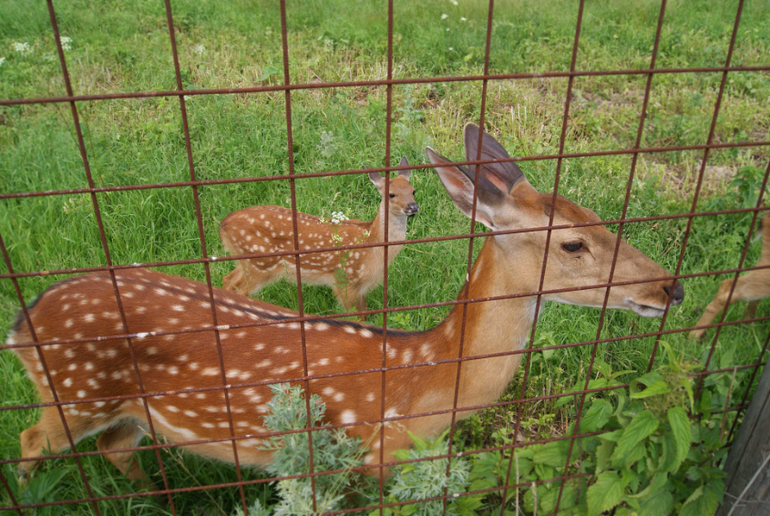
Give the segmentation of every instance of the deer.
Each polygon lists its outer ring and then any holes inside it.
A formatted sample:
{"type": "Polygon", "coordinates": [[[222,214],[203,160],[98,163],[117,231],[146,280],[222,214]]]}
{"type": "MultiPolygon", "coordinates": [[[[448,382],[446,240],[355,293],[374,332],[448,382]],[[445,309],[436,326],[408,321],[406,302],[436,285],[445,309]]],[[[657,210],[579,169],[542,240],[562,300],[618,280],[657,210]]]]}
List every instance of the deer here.
{"type": "MultiPolygon", "coordinates": [[[[721,311],[725,309],[729,298],[730,304],[740,301],[748,301],[744,317],[750,319],[754,319],[759,301],[770,296],[770,269],[760,269],[751,271],[744,275],[737,278],[732,278],[722,281],[717,293],[711,302],[706,307],[696,326],[702,326],[709,325],[721,311]],[[733,292],[730,298],[731,288],[733,292]]],[[[760,219],[760,229],[762,233],[763,246],[757,266],[765,266],[770,265],[770,212],[760,219]]],[[[693,329],[689,334],[691,340],[700,340],[707,328],[693,329]]]]}
{"type": "MultiPolygon", "coordinates": [[[[553,193],[539,193],[509,158],[503,146],[473,123],[463,130],[467,159],[476,160],[481,135],[481,159],[494,161],[469,168],[457,166],[428,147],[426,153],[448,195],[461,212],[471,218],[474,196],[476,200],[475,220],[497,233],[487,237],[466,279],[467,308],[458,302],[439,325],[424,331],[387,329],[350,320],[322,318],[297,321],[298,313],[215,287],[212,297],[206,284],[141,268],[114,270],[127,327],[123,325],[110,275],[102,271],[71,277],[48,288],[27,311],[39,345],[14,346],[45,404],[52,401],[51,387],[57,392],[73,441],[102,432],[96,443],[107,459],[131,479],[149,486],[151,481],[124,450],[137,444],[147,430],[149,412],[154,429],[167,440],[201,456],[232,463],[236,451],[240,465],[259,467],[271,461],[271,452],[260,447],[266,432],[263,419],[268,412],[269,384],[284,382],[308,386],[305,395],[318,394],[326,405],[327,424],[344,426],[348,434],[365,442],[364,469],[372,475],[395,458],[393,451],[410,447],[409,433],[428,437],[437,435],[451,424],[461,338],[464,358],[486,356],[462,362],[457,398],[458,418],[469,417],[477,406],[495,402],[513,378],[528,340],[540,301],[629,310],[643,317],[659,317],[671,305],[679,305],[685,296],[683,286],[654,261],[607,230],[594,212],[553,193]],[[553,221],[542,291],[539,291],[550,216],[553,221]],[[146,409],[140,396],[103,401],[110,397],[140,394],[136,376],[140,375],[146,394],[146,409]],[[609,293],[606,287],[617,243],[617,261],[609,293]],[[225,384],[232,420],[231,428],[225,397],[225,384]],[[222,364],[218,356],[217,333],[221,344],[222,364]],[[54,385],[47,385],[46,368],[54,385]],[[460,335],[465,310],[465,331],[460,335]]],[[[47,450],[55,454],[69,446],[57,407],[44,405],[39,423],[21,432],[21,476],[28,476],[47,450]]],[[[18,318],[7,340],[8,345],[34,342],[26,317],[18,318]]]]}
{"type": "MultiPolygon", "coordinates": [[[[387,241],[402,241],[406,239],[407,218],[416,214],[420,210],[414,198],[415,190],[409,182],[411,170],[400,170],[395,178],[389,178],[388,198],[386,203],[385,177],[375,171],[368,174],[382,197],[378,212],[372,221],[349,220],[336,214],[331,220],[297,212],[298,243],[301,250],[338,246],[383,242],[385,233],[385,211],[388,210],[387,241]]],[[[366,294],[383,281],[385,267],[383,247],[369,247],[360,249],[303,254],[300,264],[302,282],[315,285],[330,286],[345,311],[366,311],[366,294]]],[[[248,253],[294,251],[293,221],[291,210],[277,206],[253,206],[229,214],[220,225],[220,237],[224,247],[231,255],[242,255],[248,253]]],[[[283,255],[244,259],[240,260],[236,268],[223,279],[223,289],[252,296],[269,283],[283,278],[296,282],[296,265],[294,255],[283,255]]],[[[388,266],[394,260],[403,247],[397,244],[388,248],[388,266]]],[[[405,155],[398,166],[409,166],[405,155]]],[[[359,314],[359,319],[365,320],[365,316],[359,314]]]]}

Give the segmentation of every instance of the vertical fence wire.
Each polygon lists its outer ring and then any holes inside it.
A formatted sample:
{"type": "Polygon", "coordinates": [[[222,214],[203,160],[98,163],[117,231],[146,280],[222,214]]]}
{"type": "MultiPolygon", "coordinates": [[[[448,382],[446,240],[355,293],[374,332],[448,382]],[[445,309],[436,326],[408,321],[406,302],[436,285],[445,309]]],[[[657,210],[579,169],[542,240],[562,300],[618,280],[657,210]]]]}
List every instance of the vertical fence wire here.
{"type": "MultiPolygon", "coordinates": [[[[638,151],[632,155],[632,161],[626,188],[625,196],[620,218],[612,259],[607,282],[611,284],[613,280],[624,227],[624,220],[626,219],[638,155],[638,151]]],[[[575,436],[580,435],[580,422],[587,395],[583,392],[580,396],[576,408],[576,416],[572,433],[573,437],[569,442],[566,460],[562,476],[566,476],[572,462],[571,457],[576,440],[575,436]]],[[[640,148],[646,114],[651,88],[653,76],[651,72],[647,77],[645,92],[637,130],[637,134],[634,149],[640,148]]],[[[654,69],[665,12],[666,0],[662,0],[657,23],[650,64],[650,70],[654,69]]],[[[597,327],[596,340],[598,341],[601,337],[611,290],[611,285],[606,289],[597,327]]],[[[583,387],[584,392],[588,389],[599,344],[596,342],[592,347],[590,360],[583,387]]],[[[554,513],[558,513],[566,481],[560,482],[554,513]]],[[[669,298],[669,304],[675,292],[676,279],[670,287],[669,298]]]]}
{"type": "MultiPolygon", "coordinates": [[[[0,480],[8,493],[12,506],[0,510],[12,510],[22,515],[23,509],[68,503],[90,503],[95,514],[100,515],[99,500],[126,499],[154,493],[130,493],[110,496],[95,496],[82,464],[82,456],[105,455],[114,452],[153,450],[160,467],[164,490],[153,492],[165,495],[171,514],[177,514],[172,494],[206,489],[238,487],[242,509],[248,514],[245,486],[277,479],[243,480],[238,453],[238,441],[252,436],[236,436],[229,393],[235,388],[227,382],[220,331],[225,329],[217,324],[217,304],[209,264],[216,258],[208,256],[198,186],[268,180],[289,181],[293,224],[293,251],[285,253],[294,257],[299,309],[298,320],[303,361],[303,376],[297,380],[305,386],[306,427],[299,431],[308,434],[309,473],[280,478],[310,478],[313,510],[324,512],[324,507],[317,506],[316,477],[340,472],[314,471],[313,432],[329,428],[346,428],[358,425],[379,424],[379,463],[354,469],[373,472],[378,477],[379,503],[366,508],[332,511],[335,515],[364,509],[378,509],[382,515],[384,508],[403,505],[408,502],[384,503],[384,468],[424,460],[446,459],[446,474],[448,479],[453,456],[470,456],[488,450],[511,452],[503,485],[486,492],[498,492],[502,497],[500,515],[505,514],[507,494],[511,488],[530,487],[530,484],[510,483],[515,448],[563,440],[569,442],[567,460],[560,477],[535,483],[559,481],[559,490],[554,514],[558,513],[565,483],[571,479],[584,478],[586,473],[568,475],[575,441],[596,433],[580,433],[580,420],[587,395],[598,390],[588,388],[599,344],[637,337],[601,338],[611,289],[619,284],[613,281],[624,226],[631,221],[658,220],[660,217],[626,218],[639,154],[672,150],[704,150],[690,211],[672,219],[687,218],[687,225],[659,331],[644,335],[656,337],[648,370],[652,367],[662,335],[685,330],[664,330],[676,282],[684,277],[697,277],[728,272],[734,275],[724,311],[718,323],[707,326],[716,328],[702,372],[697,374],[696,398],[699,395],[705,377],[723,370],[708,370],[722,327],[745,322],[770,320],[770,317],[753,318],[747,321],[725,322],[728,307],[740,272],[762,267],[744,268],[752,234],[762,205],[770,171],[770,162],[766,169],[756,206],[744,210],[698,213],[696,210],[710,149],[770,145],[770,142],[750,142],[749,144],[714,143],[715,131],[729,71],[770,70],[770,67],[731,67],[744,0],[739,1],[724,67],[702,69],[655,69],[667,0],[662,0],[649,67],[643,70],[576,71],[580,35],[583,22],[584,0],[579,1],[569,72],[522,74],[520,73],[489,75],[494,0],[489,0],[483,75],[426,79],[393,79],[394,0],[387,1],[387,79],[374,81],[351,81],[346,83],[322,83],[317,85],[291,84],[286,0],[280,1],[283,66],[284,67],[283,85],[188,92],[183,84],[170,0],[164,0],[177,89],[169,92],[134,92],[133,94],[74,95],[61,43],[52,0],[46,0],[67,96],[47,99],[14,99],[0,101],[0,105],[57,102],[69,102],[88,188],[48,192],[0,193],[0,198],[87,193],[90,195],[107,266],[54,271],[55,275],[90,270],[108,271],[114,291],[125,335],[110,338],[125,339],[131,357],[139,395],[116,396],[104,399],[141,399],[153,444],[116,450],[77,452],[76,443],[67,424],[64,407],[81,401],[60,401],[43,353],[43,345],[79,345],[81,339],[39,342],[18,279],[49,274],[50,271],[16,273],[1,234],[0,250],[9,273],[0,276],[11,280],[21,307],[21,314],[29,329],[32,342],[25,346],[35,348],[54,402],[2,408],[3,410],[54,406],[60,418],[72,452],[39,457],[40,461],[60,457],[73,458],[88,496],[82,499],[22,505],[1,472],[0,480]],[[339,425],[312,426],[309,375],[305,324],[309,320],[326,319],[309,316],[304,311],[301,280],[301,255],[319,250],[300,250],[297,212],[296,179],[300,175],[295,173],[292,130],[291,93],[294,89],[344,87],[361,85],[386,86],[385,156],[383,169],[389,179],[391,168],[391,152],[393,85],[421,82],[476,81],[482,84],[479,123],[480,130],[477,154],[474,161],[466,155],[466,165],[475,166],[470,232],[449,238],[428,238],[401,242],[389,242],[389,181],[385,181],[383,242],[375,245],[384,249],[383,309],[358,311],[334,316],[382,313],[382,360],[379,370],[344,372],[343,375],[378,371],[381,375],[380,421],[358,421],[339,425]],[[494,356],[526,355],[519,399],[474,407],[459,406],[463,362],[490,356],[466,356],[464,350],[468,302],[495,302],[497,299],[469,299],[474,240],[480,238],[475,231],[479,174],[482,163],[490,163],[481,159],[483,132],[487,107],[488,81],[502,79],[532,79],[537,77],[567,77],[566,99],[562,116],[558,155],[526,158],[526,159],[557,159],[552,201],[555,206],[558,193],[563,160],[572,157],[631,154],[631,164],[620,219],[600,224],[619,224],[607,283],[589,288],[606,288],[594,341],[549,346],[550,349],[592,345],[591,356],[582,391],[548,396],[526,397],[533,353],[547,348],[535,348],[537,322],[544,296],[550,291],[543,290],[552,231],[555,231],[554,210],[550,210],[548,226],[530,229],[547,233],[538,290],[525,295],[499,296],[500,299],[535,296],[535,314],[528,344],[524,349],[496,354],[494,356]],[[191,187],[202,259],[176,260],[151,265],[200,263],[204,265],[212,325],[195,331],[214,332],[222,386],[215,388],[223,393],[230,435],[219,439],[203,439],[196,443],[230,442],[238,481],[214,486],[170,489],[162,458],[162,449],[185,445],[189,443],[160,443],[153,425],[149,397],[169,395],[166,393],[146,392],[134,350],[133,336],[123,307],[116,271],[129,266],[113,265],[96,193],[154,188],[191,187]],[[133,185],[127,187],[96,187],[91,174],[76,101],[105,100],[110,98],[140,98],[161,95],[178,97],[180,106],[190,180],[171,184],[133,185]],[[286,104],[287,157],[289,165],[289,175],[245,180],[198,181],[195,173],[185,94],[232,94],[283,90],[286,104]],[[407,367],[432,367],[440,364],[387,365],[388,314],[395,310],[461,305],[462,321],[456,359],[444,361],[456,365],[452,409],[386,418],[387,373],[407,367]],[[647,78],[634,148],[614,152],[564,153],[575,76],[607,76],[612,74],[642,74],[647,78]],[[721,72],[721,81],[716,99],[706,145],[649,149],[641,147],[653,78],[658,73],[703,72],[721,72]],[[457,301],[388,309],[388,254],[390,245],[457,239],[468,239],[466,282],[457,301]],[[751,223],[737,268],[707,273],[680,274],[685,250],[695,217],[714,213],[751,213],[751,223]],[[408,421],[411,418],[447,414],[450,416],[448,453],[443,456],[385,463],[385,426],[389,420],[408,421]],[[460,412],[492,407],[517,405],[513,444],[456,453],[454,450],[457,415],[460,412]],[[563,396],[578,396],[577,415],[571,435],[542,440],[517,442],[526,403],[563,396]]],[[[753,369],[741,400],[733,410],[738,410],[727,437],[731,439],[770,342],[769,333],[756,362],[739,367],[753,369]]],[[[309,177],[360,174],[362,170],[301,175],[309,177]]],[[[453,495],[444,487],[443,494],[430,500],[441,500],[446,514],[447,502],[453,495]]],[[[31,459],[0,460],[0,464],[22,464],[31,459]]],[[[16,345],[0,346],[0,349],[13,349],[16,345]]],[[[432,165],[409,168],[433,169],[432,165]]],[[[244,255],[227,258],[230,260],[243,259],[244,255]]],[[[262,385],[264,381],[244,385],[262,385]]],[[[337,251],[347,251],[347,245],[337,251]]],[[[349,246],[354,249],[367,246],[349,246]]]]}
{"type": "MultiPolygon", "coordinates": [[[[709,145],[713,143],[715,131],[727,77],[727,69],[730,65],[738,31],[744,0],[739,1],[725,63],[725,71],[723,71],[714,109],[706,144],[693,197],[691,208],[682,242],[681,249],[674,274],[675,277],[680,273],[685,251],[694,219],[693,215],[696,211],[710,149],[709,145]]],[[[670,297],[661,320],[659,331],[663,331],[670,308],[671,301],[670,297]]],[[[659,335],[655,341],[648,368],[649,370],[656,356],[660,339],[659,335]]]]}
{"type": "MultiPolygon", "coordinates": [[[[543,300],[542,295],[544,284],[553,225],[563,158],[559,157],[557,161],[551,204],[552,208],[548,214],[549,219],[538,289],[535,305],[534,317],[527,349],[532,350],[535,345],[535,334],[543,300]]],[[[566,137],[574,76],[570,75],[568,81],[559,142],[559,155],[563,154],[566,137]]],[[[570,72],[575,72],[585,0],[580,0],[577,14],[576,25],[570,64],[570,72]]],[[[524,374],[520,391],[520,398],[525,400],[529,373],[533,354],[528,353],[526,357],[524,374]]],[[[514,445],[519,432],[524,403],[517,406],[517,415],[514,427],[513,439],[514,445]]],[[[510,484],[510,476],[514,459],[514,452],[512,448],[508,465],[505,484],[510,484]]],[[[507,496],[507,488],[503,492],[500,516],[504,516],[507,496]]]]}
{"type": "MultiPolygon", "coordinates": [[[[451,459],[453,447],[462,368],[462,359],[464,355],[464,350],[467,322],[468,301],[471,283],[471,272],[473,264],[473,252],[478,200],[478,187],[481,175],[480,166],[476,164],[474,177],[468,245],[468,255],[466,265],[465,285],[462,292],[463,303],[461,307],[462,313],[458,354],[458,359],[454,384],[453,402],[451,416],[450,429],[448,439],[448,454],[450,458],[447,461],[445,473],[447,481],[443,491],[444,497],[442,511],[446,515],[447,505],[447,498],[451,468],[451,459]]],[[[488,82],[485,78],[482,83],[481,103],[479,113],[479,131],[477,153],[475,157],[477,161],[481,159],[486,110],[488,82]]],[[[484,64],[484,75],[488,75],[490,55],[492,26],[494,8],[494,0],[490,0],[488,6],[484,64]]]]}
{"type": "MultiPolygon", "coordinates": [[[[387,365],[387,312],[383,312],[382,331],[381,386],[380,409],[380,419],[384,421],[386,412],[387,373],[384,369],[387,365]]],[[[393,84],[389,82],[386,86],[386,119],[384,167],[389,168],[391,163],[392,108],[393,84]]],[[[393,39],[394,5],[393,0],[388,0],[387,27],[387,81],[393,81],[393,39]]],[[[379,429],[379,450],[378,491],[380,507],[378,513],[383,516],[384,490],[384,468],[380,465],[384,464],[385,432],[386,423],[382,423],[379,429]]],[[[384,220],[383,243],[387,244],[389,240],[390,171],[385,171],[385,187],[383,196],[384,206],[384,220]]],[[[388,245],[383,245],[383,309],[387,309],[388,303],[388,257],[389,249],[388,245]]]]}

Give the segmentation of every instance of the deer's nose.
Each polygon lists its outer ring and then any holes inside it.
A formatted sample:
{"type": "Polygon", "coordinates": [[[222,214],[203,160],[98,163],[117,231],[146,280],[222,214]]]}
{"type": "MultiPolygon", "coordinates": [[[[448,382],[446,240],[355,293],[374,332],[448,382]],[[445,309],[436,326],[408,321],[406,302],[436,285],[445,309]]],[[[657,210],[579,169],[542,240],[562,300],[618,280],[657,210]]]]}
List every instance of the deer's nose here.
{"type": "Polygon", "coordinates": [[[677,305],[681,304],[684,298],[684,290],[682,285],[678,281],[675,285],[673,292],[673,296],[671,293],[671,286],[664,286],[663,289],[667,296],[672,296],[672,300],[672,305],[677,305]]]}
{"type": "Polygon", "coordinates": [[[406,214],[411,215],[412,215],[416,214],[419,210],[417,203],[409,203],[404,210],[406,214]]]}

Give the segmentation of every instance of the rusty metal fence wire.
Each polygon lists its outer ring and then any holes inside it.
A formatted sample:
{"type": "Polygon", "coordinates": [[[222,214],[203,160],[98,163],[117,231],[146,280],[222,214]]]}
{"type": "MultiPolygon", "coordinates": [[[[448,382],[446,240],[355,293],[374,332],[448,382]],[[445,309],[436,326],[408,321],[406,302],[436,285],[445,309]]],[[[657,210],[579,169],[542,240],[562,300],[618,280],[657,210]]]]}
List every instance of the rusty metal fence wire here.
{"type": "MultiPolygon", "coordinates": [[[[404,419],[451,412],[451,423],[449,435],[449,449],[447,454],[418,460],[433,460],[452,456],[477,454],[487,451],[502,451],[559,440],[569,440],[569,457],[576,439],[604,432],[579,433],[579,421],[586,395],[593,392],[624,388],[629,385],[588,390],[588,383],[592,375],[597,349],[600,344],[647,337],[656,338],[648,369],[652,367],[660,338],[669,334],[689,331],[693,328],[664,329],[671,299],[664,313],[658,331],[610,338],[601,338],[610,289],[606,288],[606,294],[594,340],[534,348],[534,338],[537,326],[537,311],[528,344],[523,349],[491,355],[475,356],[464,356],[462,352],[465,328],[465,312],[469,303],[489,302],[512,297],[537,296],[538,301],[546,294],[565,291],[569,289],[545,291],[543,287],[548,254],[543,255],[539,289],[535,292],[493,298],[469,299],[467,285],[458,300],[400,307],[388,307],[387,271],[389,246],[461,239],[468,240],[468,254],[466,273],[471,271],[473,243],[480,235],[474,233],[476,211],[475,196],[469,232],[465,234],[391,242],[387,242],[387,230],[384,244],[359,244],[307,250],[299,250],[297,239],[296,199],[295,184],[298,178],[360,174],[372,171],[387,172],[406,168],[419,169],[431,169],[434,165],[411,165],[407,167],[390,167],[393,85],[469,81],[480,82],[482,86],[478,122],[480,127],[484,127],[487,98],[487,89],[490,81],[513,80],[525,80],[539,78],[568,78],[558,153],[509,159],[517,161],[544,160],[556,160],[556,173],[553,188],[554,200],[558,192],[563,160],[570,158],[615,155],[631,155],[631,163],[621,217],[615,220],[586,223],[582,226],[601,225],[618,225],[618,233],[609,278],[607,283],[580,288],[600,288],[661,280],[665,278],[634,282],[612,282],[620,241],[626,224],[648,221],[686,219],[687,223],[674,274],[675,279],[682,279],[731,273],[735,279],[740,272],[759,269],[764,267],[743,267],[751,238],[757,224],[757,219],[767,208],[762,208],[763,196],[770,172],[770,162],[766,168],[758,200],[755,207],[751,208],[704,212],[696,211],[706,167],[711,150],[741,147],[760,147],[770,145],[770,141],[756,141],[736,143],[715,143],[714,136],[727,78],[729,72],[750,71],[770,71],[770,66],[752,66],[730,67],[744,1],[739,1],[729,45],[722,67],[682,68],[656,68],[656,61],[667,0],[662,0],[649,65],[647,69],[603,70],[576,70],[585,0],[576,0],[579,4],[569,72],[489,74],[490,46],[494,14],[494,0],[489,0],[483,74],[470,76],[451,76],[397,79],[393,79],[393,0],[388,0],[387,78],[383,80],[374,80],[339,82],[318,82],[292,85],[289,74],[289,46],[287,37],[286,0],[280,0],[281,37],[283,56],[283,84],[242,88],[227,88],[186,90],[183,85],[175,36],[175,25],[170,0],[164,0],[177,88],[172,91],[148,91],[91,95],[74,95],[57,23],[56,13],[52,0],[47,0],[51,29],[55,38],[62,75],[67,95],[60,97],[8,99],[0,100],[0,106],[55,103],[69,104],[81,157],[88,183],[88,188],[51,191],[33,191],[17,193],[0,192],[0,199],[7,199],[78,194],[89,194],[92,204],[107,265],[102,267],[88,267],[15,273],[5,243],[0,234],[0,249],[8,272],[0,275],[0,279],[12,282],[24,317],[31,330],[34,344],[0,345],[0,350],[28,346],[36,347],[44,367],[44,371],[52,390],[54,402],[11,406],[3,406],[0,410],[19,410],[53,406],[57,408],[69,440],[73,444],[63,411],[64,406],[80,403],[121,399],[141,398],[147,416],[152,445],[121,449],[120,451],[154,450],[160,469],[163,485],[163,489],[151,493],[137,492],[106,496],[97,496],[92,490],[81,462],[82,457],[107,454],[116,450],[78,452],[73,445],[71,452],[43,457],[42,459],[70,458],[75,461],[88,494],[87,498],[32,504],[22,504],[15,498],[6,478],[0,472],[0,479],[11,502],[10,506],[0,507],[0,511],[12,511],[21,515],[26,510],[44,506],[74,504],[89,504],[97,515],[101,514],[98,502],[105,500],[122,499],[152,495],[166,496],[170,512],[177,515],[173,495],[190,491],[221,488],[238,488],[244,511],[248,511],[243,485],[270,482],[280,479],[310,477],[313,488],[313,504],[316,508],[315,481],[317,476],[341,473],[337,471],[312,472],[313,436],[314,431],[366,424],[377,424],[404,419]],[[212,440],[202,440],[171,444],[158,439],[153,427],[147,398],[172,394],[186,394],[209,391],[213,388],[186,389],[164,392],[146,392],[141,383],[138,366],[132,353],[134,370],[138,384],[140,394],[74,401],[60,401],[43,358],[41,347],[56,344],[76,344],[90,339],[74,339],[39,342],[35,336],[28,311],[19,284],[19,278],[48,275],[62,275],[95,271],[109,271],[120,311],[123,325],[127,328],[114,271],[137,267],[155,267],[193,263],[203,265],[211,303],[212,325],[189,330],[158,332],[158,335],[191,333],[207,331],[215,333],[223,382],[222,387],[215,388],[224,392],[231,437],[212,440]],[[294,256],[296,262],[297,290],[299,305],[299,316],[287,321],[300,323],[304,365],[304,374],[290,381],[304,385],[305,392],[309,392],[309,380],[331,376],[342,376],[364,372],[355,371],[329,375],[308,376],[305,349],[304,322],[354,315],[383,314],[382,367],[365,372],[380,372],[382,376],[381,414],[378,420],[326,426],[269,434],[259,434],[259,438],[296,432],[308,432],[311,472],[301,475],[243,481],[235,441],[254,437],[249,435],[235,437],[228,393],[234,387],[245,387],[265,385],[272,381],[244,383],[236,386],[226,385],[219,333],[214,306],[210,266],[212,261],[233,260],[245,258],[257,258],[270,255],[294,256]],[[189,172],[189,181],[158,184],[141,184],[125,186],[96,187],[92,178],[76,102],[137,98],[144,97],[176,97],[179,101],[189,172]],[[233,94],[256,93],[283,90],[285,98],[288,174],[282,175],[214,180],[197,180],[191,144],[186,106],[186,96],[221,94],[233,94]],[[292,93],[296,91],[323,88],[348,88],[357,86],[385,86],[387,92],[384,167],[365,170],[342,170],[318,173],[296,174],[294,167],[292,131],[292,93]],[[442,361],[441,364],[455,363],[457,374],[454,387],[454,403],[452,409],[427,413],[385,417],[385,376],[388,371],[414,367],[433,367],[436,363],[420,363],[398,366],[387,366],[385,357],[388,326],[388,314],[399,311],[441,306],[451,306],[462,305],[463,321],[461,330],[460,353],[455,359],[442,361]],[[97,194],[110,192],[165,188],[188,188],[192,191],[202,254],[201,258],[125,265],[113,263],[105,234],[97,194]],[[294,231],[294,250],[280,253],[254,253],[237,256],[213,257],[208,254],[204,237],[204,228],[197,188],[204,186],[260,181],[286,181],[290,184],[294,231]],[[632,148],[596,152],[564,153],[574,81],[576,77],[613,75],[634,76],[646,76],[646,86],[639,119],[635,143],[632,148]],[[384,270],[383,309],[322,316],[308,315],[304,312],[299,262],[302,254],[364,248],[382,245],[384,252],[384,270]],[[641,143],[653,79],[657,74],[714,73],[722,74],[706,143],[700,145],[642,148],[641,143]],[[541,400],[558,398],[564,396],[579,396],[575,434],[558,437],[461,452],[454,452],[455,422],[458,413],[488,407],[517,406],[517,417],[514,435],[518,434],[523,404],[541,400]],[[652,154],[672,151],[702,151],[702,157],[691,207],[687,213],[631,218],[626,217],[639,154],[652,154]],[[701,216],[740,213],[751,213],[751,224],[737,268],[689,274],[680,274],[682,262],[694,219],[701,216]],[[170,489],[160,450],[174,447],[225,441],[230,441],[232,445],[238,482],[231,483],[170,489]],[[458,407],[459,379],[465,361],[523,353],[525,357],[524,372],[518,399],[474,407],[458,407]],[[526,389],[530,371],[530,353],[578,346],[591,346],[591,356],[582,390],[565,394],[555,394],[526,398],[526,389]]],[[[705,377],[733,369],[708,369],[722,328],[729,325],[770,320],[770,317],[757,317],[752,319],[725,323],[725,310],[718,322],[704,327],[716,328],[703,371],[695,374],[698,378],[696,398],[700,391],[705,377]]],[[[327,514],[337,514],[362,510],[379,510],[381,515],[383,508],[410,502],[385,503],[383,492],[383,468],[411,461],[400,461],[383,464],[384,428],[380,425],[380,464],[361,466],[358,470],[379,469],[379,503],[370,507],[331,512],[327,514]]],[[[504,486],[465,493],[460,496],[497,491],[505,501],[508,490],[520,487],[530,487],[531,483],[523,484],[511,483],[512,455],[510,457],[504,486]]],[[[753,382],[762,363],[762,358],[770,343],[770,333],[755,363],[738,366],[739,370],[751,369],[750,386],[753,382]]],[[[549,240],[552,230],[564,227],[553,225],[553,214],[552,210],[548,227],[501,231],[485,233],[481,236],[518,232],[545,231],[549,240]]],[[[568,475],[569,463],[565,465],[561,476],[541,482],[551,482],[589,475],[585,473],[568,475]]],[[[740,411],[747,407],[748,387],[737,406],[727,410],[740,411]]],[[[480,160],[480,144],[479,153],[474,161],[462,161],[455,164],[471,166],[491,162],[480,160]]],[[[132,338],[137,338],[136,334],[127,334],[113,338],[126,339],[131,349],[132,338]]],[[[8,459],[0,463],[17,465],[26,459],[8,459]]],[[[451,496],[445,490],[444,495],[428,500],[445,500],[451,496]]],[[[242,326],[258,326],[277,322],[259,322],[242,326]]],[[[729,433],[730,440],[736,428],[737,417],[729,433]]],[[[554,514],[558,513],[561,496],[560,490],[554,514]]],[[[306,396],[306,410],[310,411],[309,396],[306,396]]],[[[388,210],[384,211],[386,228],[388,210]]],[[[734,282],[728,300],[733,296],[734,282]]],[[[499,513],[504,514],[505,507],[504,503],[499,513]]],[[[389,201],[386,187],[385,202],[389,201]]],[[[449,461],[447,461],[447,474],[449,474],[449,461]]]]}

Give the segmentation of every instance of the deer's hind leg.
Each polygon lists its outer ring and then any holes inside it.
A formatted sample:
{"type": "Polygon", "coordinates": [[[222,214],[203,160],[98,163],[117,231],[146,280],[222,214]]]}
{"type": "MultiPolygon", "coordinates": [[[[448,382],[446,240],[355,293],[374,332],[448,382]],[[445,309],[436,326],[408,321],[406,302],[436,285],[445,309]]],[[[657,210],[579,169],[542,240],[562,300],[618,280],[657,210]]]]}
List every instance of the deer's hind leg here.
{"type": "MultiPolygon", "coordinates": [[[[118,422],[104,431],[97,441],[96,445],[100,451],[117,450],[134,447],[141,441],[144,432],[138,421],[134,419],[129,419],[118,422]]],[[[133,451],[118,451],[105,454],[106,458],[119,470],[131,480],[135,481],[141,489],[150,490],[158,490],[155,485],[141,469],[138,462],[133,456],[133,451]]]]}
{"type": "MultiPolygon", "coordinates": [[[[67,436],[58,411],[56,407],[45,407],[42,412],[42,416],[39,423],[21,432],[20,439],[22,458],[26,459],[45,456],[47,453],[56,454],[70,447],[70,443],[67,436]]],[[[93,418],[88,418],[67,416],[68,408],[64,410],[71,436],[75,444],[85,437],[99,431],[104,424],[95,425],[93,418]]],[[[38,459],[19,463],[18,472],[20,478],[23,482],[39,464],[38,459]]]]}

